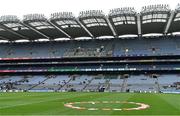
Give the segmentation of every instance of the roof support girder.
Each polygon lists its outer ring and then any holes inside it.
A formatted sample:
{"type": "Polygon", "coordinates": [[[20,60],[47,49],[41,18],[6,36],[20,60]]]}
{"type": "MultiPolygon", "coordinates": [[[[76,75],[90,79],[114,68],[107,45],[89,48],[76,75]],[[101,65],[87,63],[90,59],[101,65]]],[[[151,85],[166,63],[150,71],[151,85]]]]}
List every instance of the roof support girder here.
{"type": "Polygon", "coordinates": [[[72,39],[72,37],[61,29],[50,21],[48,20],[47,19],[48,23],[49,23],[53,26],[59,31],[66,35],[68,38],[72,39]]]}
{"type": "Polygon", "coordinates": [[[5,26],[1,23],[0,26],[1,28],[16,35],[24,39],[28,39],[29,41],[29,38],[16,32],[13,30],[5,26]]]}
{"type": "Polygon", "coordinates": [[[22,23],[23,25],[29,28],[39,34],[43,36],[48,39],[50,39],[50,37],[49,37],[36,29],[35,28],[24,23],[22,23]]]}
{"type": "Polygon", "coordinates": [[[116,32],[114,26],[113,28],[113,24],[112,26],[109,20],[107,15],[105,18],[109,27],[111,30],[115,38],[116,37],[118,36],[116,32]]]}
{"type": "Polygon", "coordinates": [[[141,26],[141,21],[140,14],[137,14],[137,23],[138,35],[142,35],[141,26]]]}
{"type": "Polygon", "coordinates": [[[170,26],[173,20],[175,13],[174,11],[171,11],[171,14],[166,26],[164,32],[164,34],[167,34],[170,26]]]}
{"type": "Polygon", "coordinates": [[[93,38],[94,38],[94,34],[93,36],[92,34],[80,21],[78,17],[76,20],[85,31],[93,38]]]}

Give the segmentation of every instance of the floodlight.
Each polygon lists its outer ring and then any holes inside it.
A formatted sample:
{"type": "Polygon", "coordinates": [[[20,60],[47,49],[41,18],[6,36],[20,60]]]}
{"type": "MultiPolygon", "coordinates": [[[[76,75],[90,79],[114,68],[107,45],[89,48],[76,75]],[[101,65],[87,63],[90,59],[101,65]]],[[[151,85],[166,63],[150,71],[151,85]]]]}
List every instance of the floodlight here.
{"type": "Polygon", "coordinates": [[[55,13],[51,14],[51,18],[49,18],[53,20],[54,19],[62,19],[60,18],[65,19],[75,19],[75,17],[72,12],[57,12],[59,13],[55,13]]]}
{"type": "Polygon", "coordinates": [[[125,7],[121,8],[118,8],[110,10],[109,16],[120,15],[132,14],[136,14],[136,12],[134,8],[132,7],[125,7]]]}
{"type": "Polygon", "coordinates": [[[19,22],[19,20],[17,16],[13,15],[5,15],[0,17],[0,22],[19,22]]]}
{"type": "Polygon", "coordinates": [[[23,17],[23,21],[37,20],[46,20],[45,15],[43,14],[27,14],[29,15],[24,15],[23,17]]]}

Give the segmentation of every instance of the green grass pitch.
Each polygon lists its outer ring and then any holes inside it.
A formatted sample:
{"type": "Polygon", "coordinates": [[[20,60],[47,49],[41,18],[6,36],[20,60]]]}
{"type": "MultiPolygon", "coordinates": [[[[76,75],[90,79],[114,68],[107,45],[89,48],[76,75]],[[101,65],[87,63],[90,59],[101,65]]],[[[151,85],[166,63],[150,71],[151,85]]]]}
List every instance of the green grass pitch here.
{"type": "Polygon", "coordinates": [[[81,93],[75,92],[73,93],[0,93],[0,115],[180,115],[180,95],[176,94],[160,94],[138,93],[81,93]],[[101,109],[106,108],[112,108],[110,109],[117,108],[128,108],[137,107],[137,105],[133,104],[126,104],[122,103],[118,104],[112,103],[105,103],[107,104],[102,103],[104,101],[121,101],[134,102],[148,104],[150,107],[146,109],[142,110],[130,110],[132,111],[126,110],[117,111],[113,110],[101,110],[101,109]],[[78,107],[93,108],[97,108],[100,110],[91,110],[83,109],[85,110],[80,110],[69,108],[64,106],[64,104],[74,102],[87,102],[90,101],[96,101],[101,102],[98,104],[75,104],[73,105],[78,107]]]}

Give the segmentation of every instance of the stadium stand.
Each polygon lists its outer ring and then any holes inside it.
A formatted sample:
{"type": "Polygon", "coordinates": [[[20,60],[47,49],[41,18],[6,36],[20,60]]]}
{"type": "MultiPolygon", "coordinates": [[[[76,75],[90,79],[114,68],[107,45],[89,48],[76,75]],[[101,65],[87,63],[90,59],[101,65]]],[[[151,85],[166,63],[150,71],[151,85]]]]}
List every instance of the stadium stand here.
{"type": "Polygon", "coordinates": [[[118,8],[110,10],[109,14],[107,15],[100,10],[81,11],[77,18],[70,12],[52,13],[50,19],[48,19],[42,14],[34,14],[24,15],[23,20],[19,20],[17,16],[9,15],[0,17],[0,74],[0,91],[20,91],[43,92],[50,91],[63,92],[67,91],[106,92],[153,92],[157,93],[162,92],[168,92],[172,93],[180,92],[180,79],[179,75],[180,65],[180,36],[175,32],[180,32],[179,24],[180,20],[180,6],[179,4],[175,10],[171,10],[168,5],[152,5],[148,6],[144,6],[139,14],[133,7],[118,8]]]}

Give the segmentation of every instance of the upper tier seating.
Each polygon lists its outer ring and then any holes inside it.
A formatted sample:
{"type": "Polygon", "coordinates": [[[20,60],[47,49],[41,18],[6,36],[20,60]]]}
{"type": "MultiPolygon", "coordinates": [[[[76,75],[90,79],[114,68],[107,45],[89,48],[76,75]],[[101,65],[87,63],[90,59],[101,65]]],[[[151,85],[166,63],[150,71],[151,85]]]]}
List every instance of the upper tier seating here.
{"type": "Polygon", "coordinates": [[[3,58],[24,57],[64,57],[78,57],[99,56],[123,56],[128,55],[132,56],[133,55],[137,56],[142,55],[173,55],[180,55],[180,41],[178,37],[174,38],[152,38],[146,39],[148,38],[136,39],[124,39],[92,40],[70,41],[56,42],[52,42],[30,43],[1,43],[0,46],[0,57],[3,58]]]}

